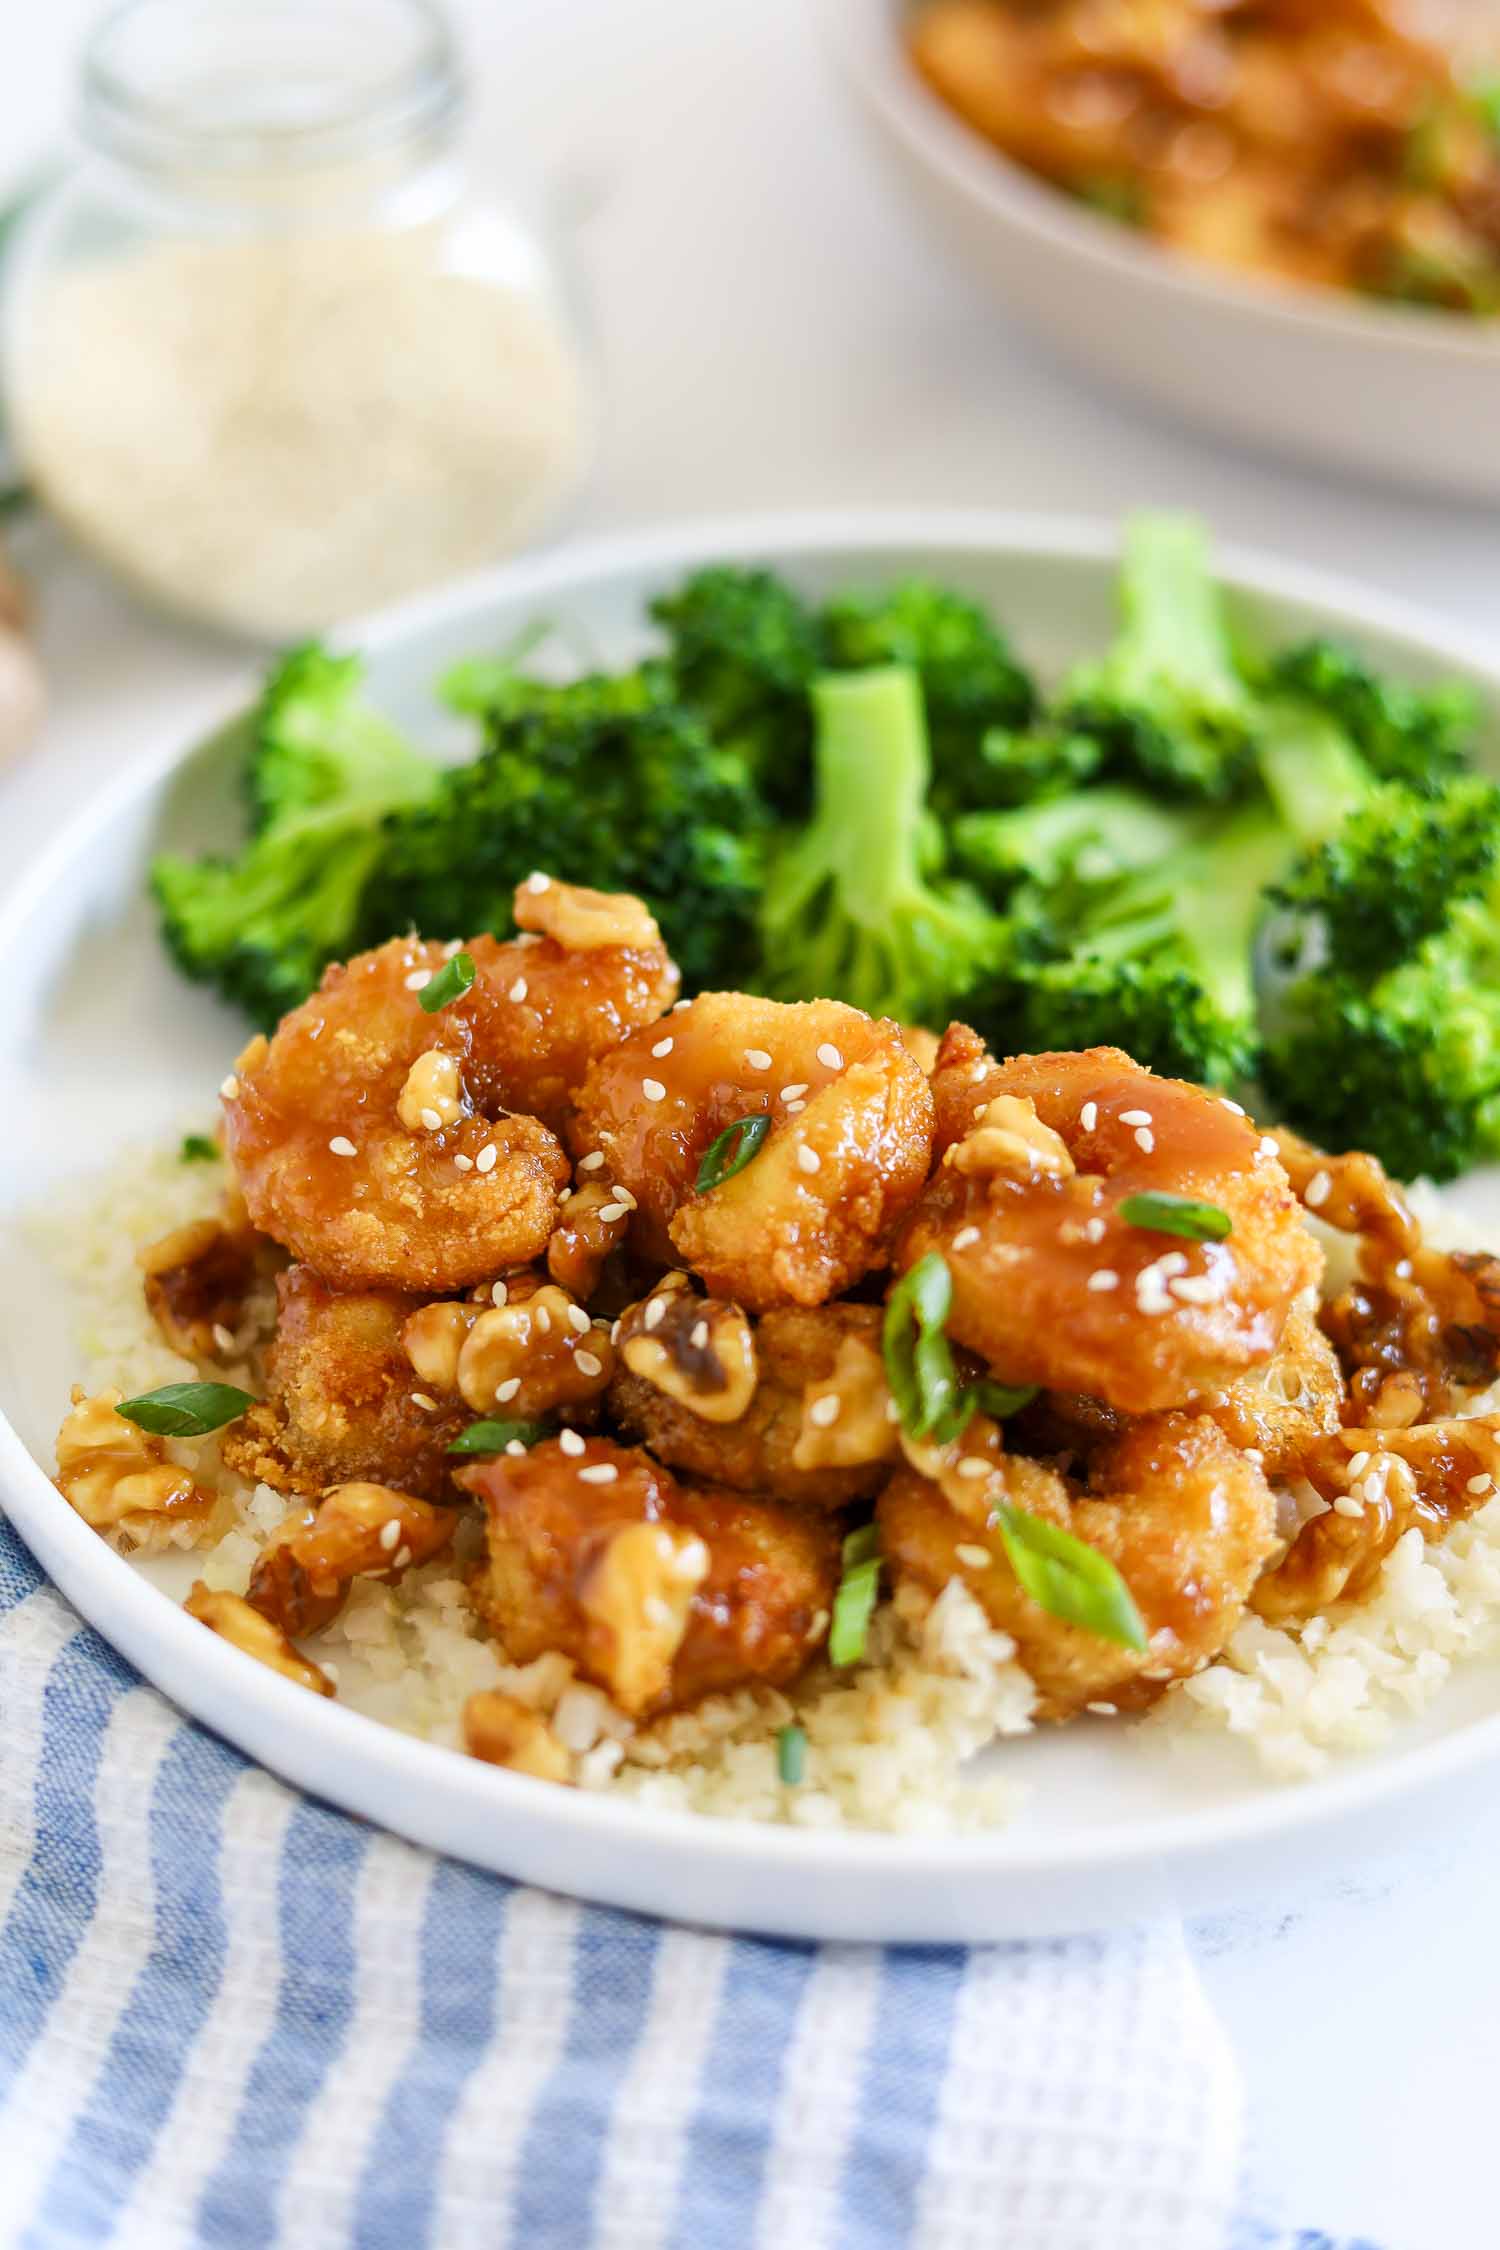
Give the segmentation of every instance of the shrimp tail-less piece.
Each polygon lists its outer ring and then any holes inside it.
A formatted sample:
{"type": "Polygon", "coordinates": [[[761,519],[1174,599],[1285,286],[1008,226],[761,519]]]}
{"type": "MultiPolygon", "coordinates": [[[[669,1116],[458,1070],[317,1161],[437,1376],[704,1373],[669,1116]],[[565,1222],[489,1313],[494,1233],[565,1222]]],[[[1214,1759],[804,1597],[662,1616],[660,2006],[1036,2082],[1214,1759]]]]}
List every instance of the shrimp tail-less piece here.
{"type": "Polygon", "coordinates": [[[829,1000],[786,1005],[738,993],[708,993],[675,1012],[668,1023],[639,1030],[592,1066],[570,1130],[574,1153],[630,1195],[632,1245],[639,1256],[658,1265],[685,1264],[701,1276],[712,1294],[733,1298],[752,1313],[787,1304],[821,1305],[885,1262],[890,1231],[924,1187],[931,1157],[933,1110],[929,1084],[894,1023],[829,1000]],[[695,1185],[704,1155],[727,1128],[745,1118],[769,1118],[771,1128],[750,1162],[705,1191],[695,1185]]]}
{"type": "Polygon", "coordinates": [[[1274,1497],[1264,1474],[1204,1418],[1171,1413],[1135,1421],[1091,1456],[1083,1483],[1048,1464],[1006,1451],[995,1425],[978,1416],[958,1443],[930,1453],[926,1473],[912,1464],[897,1471],[876,1504],[881,1544],[900,1601],[904,1588],[934,1600],[955,1577],[968,1586],[994,1625],[1015,1640],[1018,1661],[1037,1683],[1040,1717],[1063,1721],[1091,1705],[1136,1710],[1156,1699],[1170,1682],[1199,1670],[1223,1649],[1276,1542],[1274,1497]],[[1137,1651],[1075,1626],[1042,1609],[1020,1585],[992,1523],[1001,1502],[1069,1532],[1113,1561],[1135,1602],[1145,1628],[1146,1647],[1137,1651]]]}
{"type": "Polygon", "coordinates": [[[1011,1382],[1082,1394],[1138,1414],[1188,1406],[1273,1357],[1295,1300],[1318,1279],[1323,1263],[1271,1144],[1235,1104],[1201,1088],[1146,1072],[1119,1050],[1021,1057],[998,1065],[968,1027],[952,1026],[933,1081],[940,1166],[897,1239],[896,1264],[905,1270],[935,1250],[949,1266],[954,1290],[948,1333],[1011,1382]],[[1147,1193],[1211,1204],[1228,1217],[1232,1231],[1224,1240],[1183,1240],[1124,1217],[1121,1205],[1147,1193]]]}
{"type": "Polygon", "coordinates": [[[629,1716],[639,1718],[685,1707],[709,1694],[757,1683],[785,1687],[804,1670],[824,1640],[839,1570],[838,1530],[820,1517],[720,1489],[682,1485],[644,1453],[599,1438],[569,1440],[566,1433],[515,1458],[503,1455],[460,1469],[456,1481],[486,1506],[489,1559],[472,1586],[475,1605],[515,1664],[555,1651],[567,1656],[629,1716]]]}
{"type": "Polygon", "coordinates": [[[422,1008],[423,993],[446,968],[454,948],[416,939],[397,940],[327,971],[317,992],[244,1052],[223,1090],[226,1140],[253,1223],[341,1289],[384,1287],[431,1294],[463,1288],[544,1254],[570,1168],[557,1136],[590,1063],[638,1024],[651,1022],[676,995],[678,976],[643,906],[532,877],[516,894],[521,936],[506,944],[485,935],[470,942],[474,981],[432,1013],[422,1008]]]}

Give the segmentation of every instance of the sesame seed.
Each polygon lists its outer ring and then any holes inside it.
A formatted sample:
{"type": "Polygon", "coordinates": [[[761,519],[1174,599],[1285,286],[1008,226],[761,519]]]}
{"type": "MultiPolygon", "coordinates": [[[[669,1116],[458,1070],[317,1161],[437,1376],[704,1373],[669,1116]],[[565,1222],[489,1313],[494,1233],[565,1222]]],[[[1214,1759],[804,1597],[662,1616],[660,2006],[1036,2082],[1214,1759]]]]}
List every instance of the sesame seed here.
{"type": "Polygon", "coordinates": [[[692,1004],[691,998],[684,998],[673,1004],[671,1011],[674,1013],[686,1011],[692,1004]]]}
{"type": "Polygon", "coordinates": [[[621,1186],[615,1186],[612,1190],[613,1198],[628,1211],[634,1210],[637,1206],[637,1200],[632,1192],[621,1186]]]}
{"type": "Polygon", "coordinates": [[[474,1169],[473,1160],[468,1155],[462,1152],[457,1152],[454,1157],[455,1168],[466,1173],[474,1169]]]}
{"type": "Polygon", "coordinates": [[[330,1139],[328,1146],[331,1153],[344,1158],[351,1158],[358,1154],[354,1142],[344,1135],[337,1135],[330,1139]]]}
{"type": "Polygon", "coordinates": [[[559,1434],[559,1442],[562,1452],[571,1457],[581,1456],[585,1450],[585,1441],[581,1435],[570,1428],[564,1428],[559,1434]]]}
{"type": "Polygon", "coordinates": [[[442,1118],[438,1112],[429,1107],[424,1107],[420,1113],[420,1120],[425,1129],[432,1131],[440,1130],[442,1126],[442,1118]]]}
{"type": "Polygon", "coordinates": [[[601,1206],[598,1213],[600,1219],[607,1222],[611,1222],[627,1216],[627,1207],[623,1204],[616,1200],[601,1206]]]}
{"type": "Polygon", "coordinates": [[[1118,1706],[1112,1702],[1105,1700],[1095,1700],[1087,1703],[1084,1709],[1095,1715],[1112,1717],[1118,1715],[1118,1706]]]}
{"type": "Polygon", "coordinates": [[[493,1144],[487,1144],[480,1150],[475,1162],[476,1170],[482,1174],[487,1174],[493,1170],[497,1162],[498,1152],[493,1144]]]}
{"type": "Polygon", "coordinates": [[[648,1101],[655,1103],[665,1099],[666,1089],[664,1083],[659,1080],[647,1077],[642,1080],[642,1093],[648,1101]]]}
{"type": "Polygon", "coordinates": [[[506,1442],[504,1450],[507,1455],[517,1458],[524,1457],[528,1449],[523,1441],[518,1439],[512,1439],[506,1442]]]}
{"type": "Polygon", "coordinates": [[[1372,1456],[1368,1450],[1361,1450],[1352,1457],[1348,1464],[1348,1470],[1351,1478],[1358,1478],[1368,1467],[1372,1456]]]}
{"type": "Polygon", "coordinates": [[[1492,1488],[1494,1479],[1489,1474],[1481,1473],[1469,1479],[1466,1485],[1466,1490],[1469,1494],[1477,1496],[1486,1493],[1492,1488]]]}
{"type": "Polygon", "coordinates": [[[1150,1316],[1164,1314],[1172,1309],[1172,1301],[1159,1277],[1154,1277],[1152,1282],[1144,1287],[1138,1277],[1136,1307],[1140,1313],[1150,1316]]]}
{"type": "Polygon", "coordinates": [[[605,1160],[602,1151],[593,1151],[583,1157],[579,1160],[578,1169],[582,1172],[589,1172],[602,1168],[605,1160]]]}
{"type": "Polygon", "coordinates": [[[815,1150],[804,1144],[797,1149],[797,1163],[800,1170],[807,1175],[817,1174],[821,1165],[821,1159],[815,1150]]]}
{"type": "Polygon", "coordinates": [[[576,1305],[570,1305],[567,1309],[567,1318],[571,1327],[579,1334],[586,1334],[591,1324],[589,1316],[583,1307],[576,1305]]]}
{"type": "Polygon", "coordinates": [[[823,1042],[816,1050],[817,1060],[830,1070],[839,1071],[844,1068],[844,1059],[839,1049],[830,1042],[823,1042]]]}
{"type": "Polygon", "coordinates": [[[971,1082],[975,1083],[982,1082],[988,1074],[990,1064],[984,1059],[973,1064],[970,1074],[971,1082]]]}
{"type": "Polygon", "coordinates": [[[1227,1097],[1219,1097],[1221,1106],[1236,1116],[1244,1117],[1247,1113],[1243,1107],[1233,1100],[1227,1097]]]}
{"type": "Polygon", "coordinates": [[[1408,1258],[1404,1258],[1392,1269],[1397,1278],[1405,1279],[1411,1278],[1413,1271],[1412,1261],[1408,1258]]]}
{"type": "Polygon", "coordinates": [[[770,1070],[773,1058],[769,1052],[759,1049],[748,1049],[743,1052],[746,1067],[757,1072],[770,1070]]]}
{"type": "Polygon", "coordinates": [[[1359,1518],[1363,1513],[1363,1502],[1349,1493],[1336,1496],[1332,1504],[1333,1511],[1344,1517],[1359,1518]]]}
{"type": "Polygon", "coordinates": [[[420,992],[432,981],[433,971],[427,968],[420,968],[408,974],[404,980],[405,988],[412,992],[420,992]]]}
{"type": "Polygon", "coordinates": [[[808,1082],[796,1082],[785,1086],[781,1090],[781,1099],[788,1102],[799,1102],[808,1092],[808,1082]]]}
{"type": "Polygon", "coordinates": [[[617,1465],[609,1462],[602,1462],[588,1465],[578,1471],[579,1480],[594,1485],[604,1485],[617,1480],[619,1474],[617,1465]]]}
{"type": "Polygon", "coordinates": [[[1143,1126],[1136,1129],[1134,1136],[1137,1145],[1143,1153],[1148,1154],[1152,1153],[1155,1145],[1154,1136],[1149,1128],[1143,1126]]]}
{"type": "Polygon", "coordinates": [[[1373,1504],[1379,1502],[1384,1496],[1384,1472],[1380,1468],[1372,1471],[1364,1481],[1362,1489],[1365,1499],[1373,1504]]]}
{"type": "Polygon", "coordinates": [[[786,1102],[785,1107],[787,1116],[800,1115],[806,1107],[806,1102],[800,1099],[794,1099],[786,1102]]]}
{"type": "Polygon", "coordinates": [[[1105,1293],[1115,1290],[1119,1285],[1120,1276],[1116,1270],[1101,1267],[1090,1274],[1087,1284],[1088,1291],[1099,1293],[1105,1293]]]}
{"type": "Polygon", "coordinates": [[[1208,1304],[1216,1302],[1222,1293],[1218,1278],[1212,1274],[1173,1278],[1168,1285],[1171,1292],[1185,1303],[1208,1304]]]}
{"type": "Polygon", "coordinates": [[[493,1283],[490,1291],[491,1299],[494,1305],[501,1307],[505,1306],[508,1300],[508,1284],[502,1279],[493,1283]]]}
{"type": "Polygon", "coordinates": [[[695,1349],[703,1350],[707,1345],[709,1340],[709,1325],[706,1320],[701,1319],[694,1324],[690,1334],[690,1342],[695,1349]]]}
{"type": "Polygon", "coordinates": [[[1273,1136],[1263,1135],[1256,1144],[1258,1153],[1274,1157],[1279,1154],[1279,1146],[1273,1136]]]}
{"type": "Polygon", "coordinates": [[[526,878],[525,887],[528,892],[534,895],[539,895],[551,887],[551,877],[540,871],[535,871],[526,878]]]}
{"type": "Polygon", "coordinates": [[[1084,1229],[1085,1239],[1092,1244],[1096,1244],[1103,1240],[1107,1231],[1107,1225],[1102,1217],[1095,1216],[1086,1222],[1084,1229]]]}
{"type": "Polygon", "coordinates": [[[552,1328],[552,1317],[549,1309],[544,1303],[537,1303],[534,1308],[534,1314],[535,1324],[539,1333],[545,1335],[550,1333],[552,1328]]]}
{"type": "Polygon", "coordinates": [[[671,1626],[674,1622],[673,1613],[669,1604],[659,1595],[648,1595],[642,1605],[643,1613],[647,1622],[663,1629],[671,1626]]]}
{"type": "Polygon", "coordinates": [[[463,949],[463,939],[455,938],[444,944],[442,950],[444,961],[450,961],[463,949]]]}
{"type": "Polygon", "coordinates": [[[495,1395],[497,1403],[507,1404],[517,1395],[521,1386],[521,1379],[517,1376],[513,1376],[500,1383],[497,1387],[495,1395]]]}
{"type": "Polygon", "coordinates": [[[235,1339],[233,1334],[223,1322],[214,1322],[212,1326],[212,1338],[219,1351],[226,1353],[234,1349],[235,1339]]]}
{"type": "Polygon", "coordinates": [[[1164,1276],[1186,1273],[1189,1263],[1187,1256],[1179,1251],[1169,1251],[1160,1256],[1155,1262],[1157,1271],[1164,1276]]]}
{"type": "Polygon", "coordinates": [[[956,1557],[960,1562],[973,1569],[986,1569],[991,1566],[992,1558],[988,1550],[974,1543],[964,1542],[958,1544],[954,1550],[956,1557]]]}
{"type": "Polygon", "coordinates": [[[648,1331],[654,1330],[664,1317],[667,1308],[665,1298],[653,1297],[646,1303],[643,1314],[643,1326],[648,1331]]]}
{"type": "Polygon", "coordinates": [[[835,1392],[821,1396],[812,1402],[808,1409],[808,1419],[815,1427],[824,1428],[831,1426],[838,1418],[841,1408],[841,1400],[835,1392]]]}
{"type": "Polygon", "coordinates": [[[961,1251],[971,1247],[980,1241],[981,1237],[980,1229],[972,1224],[960,1229],[953,1239],[951,1248],[955,1251],[961,1251]]]}
{"type": "Polygon", "coordinates": [[[575,1363],[580,1372],[590,1379],[599,1377],[603,1372],[603,1364],[596,1354],[586,1350],[580,1349],[575,1352],[575,1363]]]}
{"type": "Polygon", "coordinates": [[[409,1545],[403,1544],[397,1550],[392,1559],[393,1568],[400,1570],[409,1566],[412,1560],[412,1551],[409,1545]]]}
{"type": "Polygon", "coordinates": [[[674,1042],[672,1037],[668,1036],[654,1044],[651,1049],[652,1056],[658,1059],[666,1058],[673,1050],[674,1042]]]}
{"type": "Polygon", "coordinates": [[[425,1392],[415,1392],[411,1394],[412,1403],[420,1409],[426,1412],[437,1411],[437,1401],[425,1392]]]}
{"type": "Polygon", "coordinates": [[[1325,1202],[1331,1192],[1333,1183],[1330,1174],[1325,1170],[1319,1170],[1308,1183],[1303,1200],[1309,1208],[1317,1209],[1325,1202]]]}
{"type": "Polygon", "coordinates": [[[1080,1112],[1080,1125],[1085,1132],[1091,1133],[1096,1129],[1098,1114],[1097,1103],[1091,1100],[1085,1103],[1080,1112]]]}
{"type": "Polygon", "coordinates": [[[401,1525],[399,1519],[393,1517],[385,1522],[378,1536],[380,1547],[387,1553],[392,1552],[401,1541],[401,1525]]]}
{"type": "Polygon", "coordinates": [[[1132,1127],[1149,1126],[1152,1122],[1152,1112],[1140,1109],[1135,1109],[1120,1113],[1120,1122],[1132,1127]]]}
{"type": "Polygon", "coordinates": [[[1262,1449],[1251,1447],[1243,1448],[1243,1458],[1257,1466],[1262,1466],[1264,1459],[1262,1449]]]}
{"type": "Polygon", "coordinates": [[[962,1479],[973,1480],[987,1476],[990,1472],[991,1464],[987,1458],[981,1455],[971,1454],[963,1457],[957,1465],[957,1473],[962,1479]]]}
{"type": "Polygon", "coordinates": [[[528,991],[528,985],[525,977],[518,977],[510,987],[508,997],[513,1003],[521,1003],[526,999],[528,991]]]}
{"type": "Polygon", "coordinates": [[[222,1080],[219,1091],[221,1096],[227,1100],[233,1100],[237,1098],[240,1090],[238,1078],[231,1072],[222,1080]]]}

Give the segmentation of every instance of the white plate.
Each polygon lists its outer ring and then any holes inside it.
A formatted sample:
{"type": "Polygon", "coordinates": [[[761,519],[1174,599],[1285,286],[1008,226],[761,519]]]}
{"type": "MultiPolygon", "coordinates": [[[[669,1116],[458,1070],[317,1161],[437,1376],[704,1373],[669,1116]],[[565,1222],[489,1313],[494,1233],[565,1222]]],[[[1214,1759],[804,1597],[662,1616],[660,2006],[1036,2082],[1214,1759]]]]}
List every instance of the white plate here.
{"type": "MultiPolygon", "coordinates": [[[[1027,1807],[1014,1825],[985,1839],[924,1841],[740,1826],[659,1813],[530,1781],[407,1738],[284,1682],[203,1629],[84,1526],[44,1473],[75,1367],[63,1297],[13,1221],[56,1183],[108,1165],[123,1144],[171,1132],[188,1113],[204,1114],[245,1027],[168,968],[141,893],[146,858],[164,840],[193,844],[233,837],[231,762],[211,747],[184,760],[175,746],[83,811],[0,915],[0,1269],[6,1273],[0,1332],[0,1491],[21,1534],[79,1610],[180,1705],[291,1781],[419,1841],[511,1875],[598,1900],[702,1922],[801,1936],[949,1941],[1051,1933],[1116,1921],[1171,1896],[1195,1908],[1341,1855],[1365,1851],[1413,1817],[1413,1795],[1457,1794],[1465,1778],[1500,1755],[1500,1665],[1474,1666],[1385,1753],[1295,1790],[1262,1783],[1238,1744],[1214,1736],[1178,1758],[1119,1725],[1086,1723],[997,1751],[1028,1787],[1027,1807]]],[[[705,559],[763,558],[810,588],[919,570],[964,586],[996,608],[1029,659],[1050,671],[1101,642],[1111,627],[1115,539],[1102,528],[1043,519],[929,514],[715,523],[564,551],[459,587],[381,620],[364,635],[377,700],[422,737],[438,740],[430,683],[449,658],[503,643],[536,615],[558,620],[608,661],[631,653],[650,593],[705,559]]],[[[1415,678],[1454,672],[1477,680],[1500,715],[1500,670],[1424,620],[1305,572],[1230,556],[1223,562],[1245,624],[1272,637],[1336,629],[1415,678]]],[[[1473,1183],[1473,1210],[1500,1225],[1500,1197],[1473,1183]]]]}
{"type": "Polygon", "coordinates": [[[1500,499],[1500,324],[1415,308],[1381,307],[1352,294],[1245,275],[1153,246],[1130,229],[1091,213],[1011,161],[948,110],[909,66],[899,33],[908,0],[820,0],[830,49],[888,158],[999,300],[1089,372],[1118,381],[1201,425],[1330,467],[1481,500],[1500,499]]]}

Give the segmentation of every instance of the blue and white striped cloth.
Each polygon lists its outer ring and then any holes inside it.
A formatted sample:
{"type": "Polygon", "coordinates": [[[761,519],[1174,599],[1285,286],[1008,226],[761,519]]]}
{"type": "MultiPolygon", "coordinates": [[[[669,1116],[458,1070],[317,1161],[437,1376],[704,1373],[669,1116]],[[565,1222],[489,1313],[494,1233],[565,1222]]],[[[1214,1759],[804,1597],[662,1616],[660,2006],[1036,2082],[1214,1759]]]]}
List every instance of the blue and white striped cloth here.
{"type": "Polygon", "coordinates": [[[1174,1927],[1058,1944],[916,1951],[727,1939],[579,1906],[438,1859],[289,1791],[171,1709],[69,1610],[0,1520],[0,2241],[7,2250],[250,2250],[503,2250],[1223,2250],[1374,2250],[1256,2224],[1239,2207],[1242,2125],[1239,2077],[1174,1927]]]}

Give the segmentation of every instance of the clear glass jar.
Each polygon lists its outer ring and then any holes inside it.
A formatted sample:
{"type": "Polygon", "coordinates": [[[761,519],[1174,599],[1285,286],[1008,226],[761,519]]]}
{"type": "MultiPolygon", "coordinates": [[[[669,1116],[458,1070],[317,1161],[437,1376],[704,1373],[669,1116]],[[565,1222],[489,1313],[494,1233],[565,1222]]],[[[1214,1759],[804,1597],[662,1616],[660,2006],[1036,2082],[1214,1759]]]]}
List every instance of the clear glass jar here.
{"type": "Polygon", "coordinates": [[[458,157],[462,72],[441,17],[423,0],[126,0],[98,29],[82,63],[78,108],[82,158],[27,221],[11,259],[3,334],[10,429],[28,479],[73,534],[158,603],[268,639],[298,636],[491,560],[531,538],[578,481],[589,447],[591,418],[575,311],[552,252],[516,209],[468,192],[458,157]]]}

